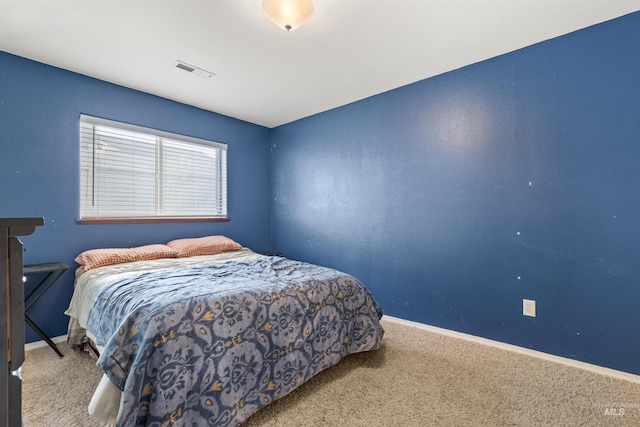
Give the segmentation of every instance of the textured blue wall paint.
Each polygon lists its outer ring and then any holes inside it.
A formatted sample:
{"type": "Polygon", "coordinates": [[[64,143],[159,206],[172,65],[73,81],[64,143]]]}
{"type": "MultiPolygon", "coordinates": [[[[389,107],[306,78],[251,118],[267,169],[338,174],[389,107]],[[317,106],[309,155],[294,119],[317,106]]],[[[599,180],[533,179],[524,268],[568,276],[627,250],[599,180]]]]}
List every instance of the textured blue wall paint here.
{"type": "MultiPolygon", "coordinates": [[[[388,314],[453,329],[639,374],[640,347],[635,326],[639,323],[638,253],[640,238],[640,174],[638,170],[640,99],[640,17],[638,13],[271,130],[64,71],[0,52],[0,216],[46,216],[46,225],[25,238],[25,262],[72,261],[78,251],[97,246],[126,246],[165,241],[175,237],[223,233],[256,250],[268,250],[274,245],[289,256],[339,268],[358,276],[374,291],[388,314]],[[77,120],[80,112],[229,143],[230,223],[215,224],[77,225],[78,187],[77,120]],[[521,298],[538,300],[538,319],[521,316],[521,298]],[[269,162],[269,137],[274,151],[269,162]],[[272,176],[270,204],[270,161],[272,176]]],[[[65,333],[67,318],[62,313],[70,299],[73,276],[70,271],[34,308],[32,315],[51,336],[65,333]]],[[[28,341],[40,339],[28,330],[28,341]]]]}
{"type": "Polygon", "coordinates": [[[640,12],[630,15],[283,126],[272,130],[273,231],[275,246],[287,256],[338,268],[355,275],[368,285],[389,314],[634,373],[640,374],[640,341],[636,335],[640,319],[640,166],[640,12]],[[522,317],[522,298],[538,301],[538,318],[522,317]]]}
{"type": "MultiPolygon", "coordinates": [[[[225,234],[242,244],[259,251],[271,249],[270,216],[270,166],[269,129],[198,109],[0,52],[0,217],[45,216],[45,226],[39,227],[33,235],[21,238],[26,248],[25,263],[62,261],[75,268],[74,258],[80,251],[96,247],[128,247],[151,243],[163,243],[177,237],[193,237],[211,234],[225,234]],[[228,143],[228,212],[231,222],[221,223],[132,224],[118,225],[76,225],[79,208],[79,163],[78,120],[81,113],[221,142],[228,143]]],[[[69,302],[73,286],[73,272],[69,271],[30,311],[31,316],[50,336],[65,335],[68,319],[63,313],[69,302]]],[[[27,342],[41,339],[27,327],[27,342]]]]}

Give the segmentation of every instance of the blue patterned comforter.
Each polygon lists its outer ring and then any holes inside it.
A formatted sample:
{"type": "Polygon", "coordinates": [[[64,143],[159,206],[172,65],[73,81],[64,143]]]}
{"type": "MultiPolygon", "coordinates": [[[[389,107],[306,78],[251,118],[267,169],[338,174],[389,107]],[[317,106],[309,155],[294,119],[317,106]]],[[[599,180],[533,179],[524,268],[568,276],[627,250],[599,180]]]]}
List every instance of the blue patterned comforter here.
{"type": "Polygon", "coordinates": [[[379,320],[383,312],[368,290],[353,277],[331,269],[278,257],[262,256],[207,265],[145,271],[124,277],[118,275],[100,290],[89,312],[86,328],[93,332],[98,344],[105,347],[97,363],[123,392],[117,426],[145,425],[234,426],[241,423],[258,410],[288,393],[322,370],[335,364],[345,355],[377,348],[383,335],[379,320]]]}

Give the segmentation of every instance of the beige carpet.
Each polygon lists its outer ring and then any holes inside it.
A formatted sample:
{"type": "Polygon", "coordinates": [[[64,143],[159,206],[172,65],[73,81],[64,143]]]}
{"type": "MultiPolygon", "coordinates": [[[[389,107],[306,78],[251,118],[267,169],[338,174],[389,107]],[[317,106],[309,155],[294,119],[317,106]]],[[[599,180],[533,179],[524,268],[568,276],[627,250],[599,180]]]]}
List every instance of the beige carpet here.
{"type": "MultiPolygon", "coordinates": [[[[336,366],[321,373],[292,393],[254,415],[244,425],[253,427],[344,426],[640,426],[640,385],[551,362],[429,332],[393,322],[382,320],[386,331],[383,348],[374,352],[349,356],[336,366]]],[[[55,426],[98,426],[88,415],[86,409],[94,388],[100,377],[100,372],[88,355],[74,353],[62,344],[63,360],[47,347],[29,351],[23,369],[23,413],[26,427],[55,426]]]]}

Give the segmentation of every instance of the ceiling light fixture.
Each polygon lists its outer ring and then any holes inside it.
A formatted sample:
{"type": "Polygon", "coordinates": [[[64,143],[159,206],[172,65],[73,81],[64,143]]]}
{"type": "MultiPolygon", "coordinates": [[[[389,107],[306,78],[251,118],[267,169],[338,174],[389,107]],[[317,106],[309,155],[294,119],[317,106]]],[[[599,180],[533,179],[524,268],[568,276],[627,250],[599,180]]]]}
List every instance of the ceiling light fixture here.
{"type": "Polygon", "coordinates": [[[262,7],[267,16],[279,27],[287,31],[293,30],[297,28],[301,25],[312,15],[314,8],[311,0],[262,0],[262,7]]]}

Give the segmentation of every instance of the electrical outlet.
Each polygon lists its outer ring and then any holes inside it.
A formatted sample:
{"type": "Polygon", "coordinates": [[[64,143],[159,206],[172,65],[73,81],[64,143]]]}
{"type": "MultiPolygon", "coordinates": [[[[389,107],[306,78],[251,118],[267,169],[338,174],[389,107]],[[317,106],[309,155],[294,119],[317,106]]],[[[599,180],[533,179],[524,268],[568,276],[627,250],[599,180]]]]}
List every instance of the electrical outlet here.
{"type": "Polygon", "coordinates": [[[536,317],[536,302],[535,300],[523,299],[523,315],[526,316],[532,317],[536,317]]]}

